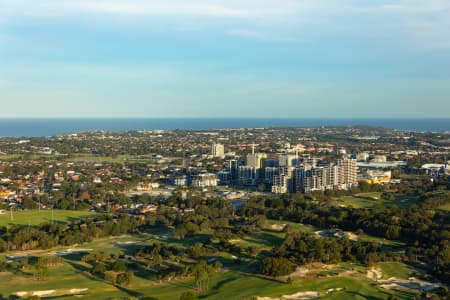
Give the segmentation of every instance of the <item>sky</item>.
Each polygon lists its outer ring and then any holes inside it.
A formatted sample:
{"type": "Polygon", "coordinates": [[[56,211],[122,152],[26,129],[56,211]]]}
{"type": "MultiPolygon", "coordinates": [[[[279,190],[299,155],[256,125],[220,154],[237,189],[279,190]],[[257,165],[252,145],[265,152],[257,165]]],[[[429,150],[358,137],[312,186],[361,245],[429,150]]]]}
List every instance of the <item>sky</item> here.
{"type": "Polygon", "coordinates": [[[450,117],[450,0],[152,0],[0,0],[0,117],[39,118],[57,117],[186,118],[375,118],[450,117]]]}

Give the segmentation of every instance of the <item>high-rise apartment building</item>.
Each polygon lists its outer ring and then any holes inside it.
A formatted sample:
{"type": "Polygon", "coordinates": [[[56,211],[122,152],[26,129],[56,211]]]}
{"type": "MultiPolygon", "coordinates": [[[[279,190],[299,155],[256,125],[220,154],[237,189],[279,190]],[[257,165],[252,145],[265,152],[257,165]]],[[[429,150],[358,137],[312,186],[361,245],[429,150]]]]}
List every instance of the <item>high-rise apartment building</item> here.
{"type": "Polygon", "coordinates": [[[204,174],[194,175],[192,178],[192,186],[195,187],[199,188],[216,187],[218,184],[218,177],[216,174],[208,173],[202,173],[204,174]]]}
{"type": "Polygon", "coordinates": [[[339,185],[340,185],[346,188],[350,188],[353,186],[358,184],[358,176],[357,178],[358,172],[357,161],[354,159],[341,159],[337,161],[337,165],[339,166],[339,185]]]}
{"type": "Polygon", "coordinates": [[[221,158],[221,159],[225,158],[225,149],[223,144],[217,143],[213,143],[211,147],[211,155],[214,157],[221,158]]]}

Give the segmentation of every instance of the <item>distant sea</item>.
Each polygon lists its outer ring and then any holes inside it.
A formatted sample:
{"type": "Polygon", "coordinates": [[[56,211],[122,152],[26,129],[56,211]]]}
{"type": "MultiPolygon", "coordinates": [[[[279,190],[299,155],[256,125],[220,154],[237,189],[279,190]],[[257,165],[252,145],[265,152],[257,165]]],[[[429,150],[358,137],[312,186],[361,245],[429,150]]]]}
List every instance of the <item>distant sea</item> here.
{"type": "Polygon", "coordinates": [[[334,119],[265,119],[261,118],[257,119],[230,119],[211,119],[195,119],[190,119],[0,119],[0,137],[29,137],[52,136],[64,133],[92,130],[126,131],[133,130],[172,130],[176,129],[189,130],[205,130],[223,128],[299,127],[342,126],[361,125],[378,126],[396,129],[406,131],[430,131],[435,132],[450,131],[450,119],[334,119]]]}

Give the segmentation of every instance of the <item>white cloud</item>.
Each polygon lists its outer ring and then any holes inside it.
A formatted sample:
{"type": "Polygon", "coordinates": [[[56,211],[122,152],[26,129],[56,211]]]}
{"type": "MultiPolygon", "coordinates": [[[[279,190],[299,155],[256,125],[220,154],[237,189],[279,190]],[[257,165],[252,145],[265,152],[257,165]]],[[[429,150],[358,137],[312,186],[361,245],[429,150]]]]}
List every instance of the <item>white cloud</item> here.
{"type": "Polygon", "coordinates": [[[302,39],[306,35],[320,38],[322,34],[336,35],[385,36],[391,41],[408,39],[418,47],[441,48],[450,48],[450,12],[450,0],[373,0],[369,1],[349,0],[171,0],[0,0],[0,22],[20,24],[44,20],[48,22],[82,22],[95,26],[110,27],[114,30],[120,26],[129,26],[139,30],[162,26],[164,30],[197,31],[218,31],[242,38],[280,42],[302,39]]]}
{"type": "Polygon", "coordinates": [[[119,1],[117,0],[101,0],[97,1],[85,0],[42,0],[38,1],[32,0],[0,0],[0,15],[13,16],[15,15],[45,17],[51,17],[73,15],[84,15],[88,14],[101,15],[143,16],[150,16],[171,17],[175,16],[214,17],[243,17],[257,14],[258,10],[253,7],[247,9],[241,5],[231,5],[220,3],[220,1],[189,1],[174,0],[170,1],[140,0],[119,1]]]}

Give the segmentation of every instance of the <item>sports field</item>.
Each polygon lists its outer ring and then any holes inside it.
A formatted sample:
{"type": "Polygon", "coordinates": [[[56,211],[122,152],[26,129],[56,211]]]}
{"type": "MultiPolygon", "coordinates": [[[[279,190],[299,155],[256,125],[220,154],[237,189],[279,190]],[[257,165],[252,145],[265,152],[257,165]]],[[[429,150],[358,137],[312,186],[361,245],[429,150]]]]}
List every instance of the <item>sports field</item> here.
{"type": "Polygon", "coordinates": [[[60,222],[69,223],[77,219],[88,216],[93,215],[91,212],[79,211],[58,210],[54,210],[52,215],[52,210],[45,210],[13,211],[12,216],[9,210],[5,210],[0,216],[0,226],[21,225],[35,225],[47,222],[52,222],[52,218],[54,222],[60,222]]]}

